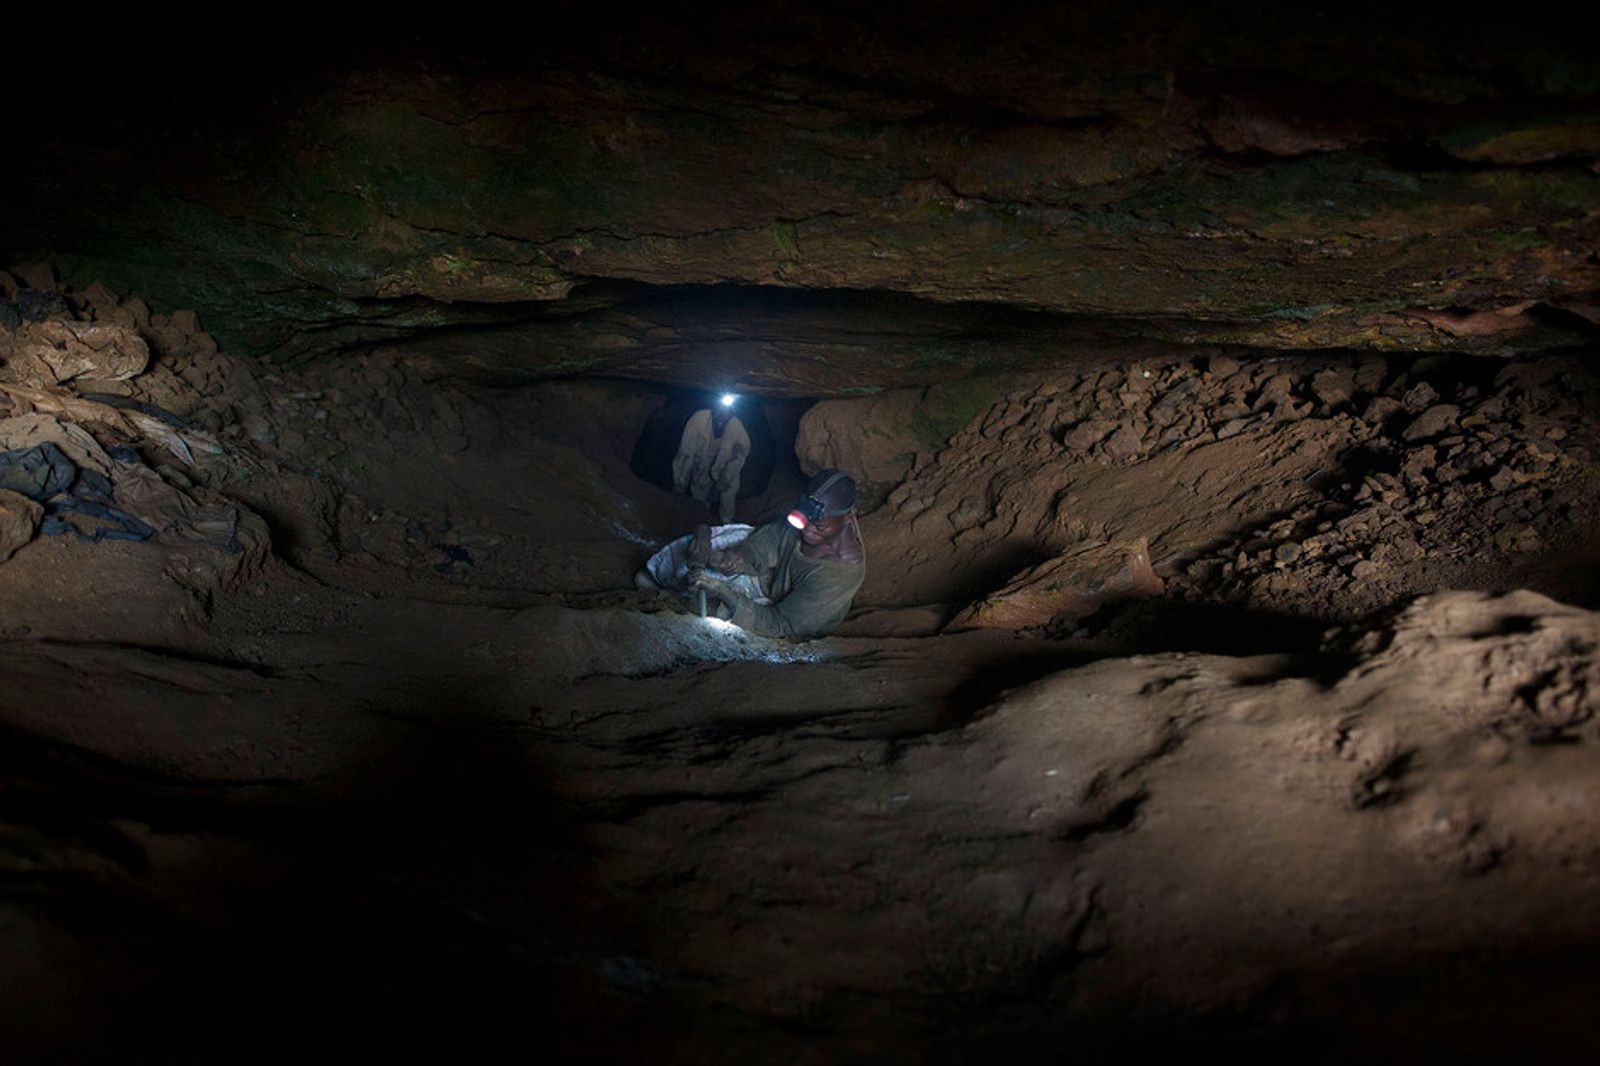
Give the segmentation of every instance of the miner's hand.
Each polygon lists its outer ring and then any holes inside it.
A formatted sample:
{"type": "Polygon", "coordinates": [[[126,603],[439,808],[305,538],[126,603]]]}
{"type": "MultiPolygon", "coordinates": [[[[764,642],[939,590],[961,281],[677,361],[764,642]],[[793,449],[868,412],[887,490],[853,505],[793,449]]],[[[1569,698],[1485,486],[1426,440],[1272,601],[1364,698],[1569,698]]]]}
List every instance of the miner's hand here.
{"type": "Polygon", "coordinates": [[[714,568],[724,573],[730,574],[757,575],[756,567],[748,549],[741,544],[718,553],[714,568]]]}
{"type": "Polygon", "coordinates": [[[686,584],[691,591],[700,589],[704,589],[711,593],[719,593],[725,588],[726,582],[723,578],[707,572],[704,567],[692,566],[686,571],[686,584]]]}
{"type": "Polygon", "coordinates": [[[687,561],[693,566],[703,567],[713,561],[714,552],[712,547],[711,530],[709,526],[703,524],[698,526],[686,552],[687,561]]]}

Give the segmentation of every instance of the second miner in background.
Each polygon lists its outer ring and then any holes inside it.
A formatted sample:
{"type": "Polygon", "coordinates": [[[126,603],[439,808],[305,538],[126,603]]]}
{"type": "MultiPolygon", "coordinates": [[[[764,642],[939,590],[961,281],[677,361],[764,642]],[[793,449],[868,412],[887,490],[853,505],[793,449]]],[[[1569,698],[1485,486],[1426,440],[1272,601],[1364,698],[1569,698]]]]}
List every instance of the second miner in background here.
{"type": "Polygon", "coordinates": [[[724,394],[711,406],[696,411],[685,426],[673,466],[674,492],[688,494],[713,511],[722,525],[732,522],[743,466],[750,452],[750,439],[743,424],[733,411],[736,400],[734,394],[724,394]]]}

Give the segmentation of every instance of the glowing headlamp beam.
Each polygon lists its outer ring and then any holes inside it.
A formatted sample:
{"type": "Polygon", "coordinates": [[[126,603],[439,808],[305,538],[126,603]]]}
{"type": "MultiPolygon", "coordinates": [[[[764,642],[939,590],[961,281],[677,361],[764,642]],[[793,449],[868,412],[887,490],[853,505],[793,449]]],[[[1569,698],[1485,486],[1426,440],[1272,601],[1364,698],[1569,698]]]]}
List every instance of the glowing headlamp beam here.
{"type": "Polygon", "coordinates": [[[733,406],[737,398],[736,394],[730,393],[723,393],[720,399],[722,407],[729,407],[733,406]]]}

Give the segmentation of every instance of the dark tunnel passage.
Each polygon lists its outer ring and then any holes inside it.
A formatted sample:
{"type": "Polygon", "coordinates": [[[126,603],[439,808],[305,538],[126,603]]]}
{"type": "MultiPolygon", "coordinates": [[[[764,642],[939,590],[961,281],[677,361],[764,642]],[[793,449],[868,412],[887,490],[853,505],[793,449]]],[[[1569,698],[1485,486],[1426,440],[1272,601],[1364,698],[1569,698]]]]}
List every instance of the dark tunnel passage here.
{"type": "Polygon", "coordinates": [[[459,16],[264,25],[248,53],[223,34],[180,54],[171,23],[31,34],[15,12],[11,178],[0,201],[0,1039],[10,1061],[242,1062],[313,1058],[699,1063],[1102,1062],[1220,1055],[1243,1061],[1586,1061],[1600,1030],[1600,252],[1600,80],[1585,23],[1268,6],[1090,4],[912,9],[824,3],[742,10],[554,11],[531,33],[459,16]],[[696,543],[716,505],[675,490],[672,463],[690,418],[728,392],[749,446],[727,543],[696,543]]]}
{"type": "MultiPolygon", "coordinates": [[[[738,494],[740,499],[764,497],[776,470],[780,479],[792,487],[795,481],[794,445],[800,416],[813,401],[804,399],[769,399],[732,392],[738,398],[732,410],[750,436],[750,455],[743,465],[738,494]]],[[[660,407],[652,413],[640,431],[630,461],[630,469],[643,480],[663,488],[672,489],[672,466],[686,424],[693,413],[719,403],[728,392],[704,392],[693,390],[664,390],[660,407]]]]}
{"type": "MultiPolygon", "coordinates": [[[[288,368],[222,354],[180,316],[119,325],[132,304],[70,289],[8,335],[85,322],[149,334],[156,353],[120,397],[20,383],[28,352],[10,349],[6,429],[76,425],[178,494],[184,523],[140,543],[37,534],[0,567],[6,662],[8,907],[27,936],[19,967],[52,966],[60,982],[21,983],[4,1023],[23,1049],[98,1057],[106,1031],[140,1053],[203,1062],[268,1012],[293,1019],[243,1057],[287,1055],[332,1025],[337,1046],[396,1055],[493,1048],[531,1025],[583,1020],[546,1043],[558,1060],[617,1059],[663,1037],[681,1042],[667,1061],[724,1061],[852,1044],[939,1061],[995,1050],[1028,1061],[1063,1040],[1102,1056],[1125,1044],[1126,981],[1164,991],[1139,1011],[1142,1050],[1214,1043],[1252,1056],[1318,1043],[1337,1057],[1412,1024],[1420,998],[1395,992],[1427,957],[1471,950],[1474,966],[1447,967],[1436,994],[1482,1005],[1499,980],[1564,983],[1589,954],[1587,873],[1556,875],[1589,819],[1546,813],[1592,789],[1594,596],[1597,379],[1588,352],[1411,358],[1355,352],[1169,355],[825,397],[742,395],[756,450],[738,517],[780,522],[808,472],[833,464],[857,476],[868,573],[849,615],[826,640],[774,641],[704,618],[675,593],[628,588],[647,554],[709,516],[669,484],[675,438],[708,393],[606,375],[499,385],[441,374],[423,343],[288,368]],[[1527,933],[1556,902],[1571,916],[1561,952],[1527,933]],[[216,500],[231,500],[234,547],[199,540],[216,500]],[[1236,862],[1294,863],[1295,879],[1239,880],[1236,862]],[[93,406],[184,415],[109,427],[93,406]],[[1496,920],[1468,936],[1454,915],[1491,904],[1496,920]],[[210,1020],[179,1032],[163,1021],[181,1001],[210,1020]],[[1512,758],[1529,776],[1479,780],[1512,758]],[[227,465],[200,459],[210,441],[226,442],[227,465]],[[1349,945],[1328,963],[1320,936],[1349,945]],[[181,468],[165,428],[191,449],[181,468]],[[91,587],[110,607],[83,611],[91,587]]],[[[1505,1000],[1561,1042],[1578,1030],[1567,997],[1505,1000]]],[[[1483,1041],[1505,1018],[1491,1011],[1458,1031],[1483,1041]]],[[[83,436],[58,437],[88,462],[83,436]]]]}
{"type": "MultiPolygon", "coordinates": [[[[856,477],[868,572],[847,616],[825,640],[776,641],[703,617],[676,592],[629,588],[648,554],[711,516],[671,487],[670,462],[686,418],[715,393],[605,375],[501,384],[444,373],[424,341],[291,367],[223,353],[190,316],[150,316],[114,293],[60,288],[47,271],[17,270],[0,433],[47,432],[81,464],[113,455],[111,504],[169,524],[142,542],[34,532],[0,568],[11,758],[5,790],[10,911],[28,936],[18,965],[55,967],[60,983],[25,982],[5,1023],[25,1049],[98,1055],[105,1030],[142,1052],[201,1062],[268,1010],[297,1019],[256,1051],[283,1055],[335,1019],[354,1020],[339,1045],[391,1053],[497,1046],[517,1024],[585,1020],[549,1046],[557,1058],[616,1058],[667,1033],[691,1062],[851,1043],[938,1060],[995,1048],[1028,1060],[1059,1039],[1120,1047],[1121,980],[1164,989],[1139,1016],[1149,1050],[1209,1039],[1254,1054],[1319,1040],[1339,1054],[1387,1038],[1419,1001],[1386,993],[1430,953],[1471,950],[1479,965],[1443,977],[1446,994],[1481,1003],[1488,975],[1563,982],[1587,955],[1588,875],[1564,864],[1589,818],[1548,814],[1589,794],[1597,528],[1595,478],[1600,381],[1584,348],[1517,357],[1316,352],[1157,354],[833,396],[741,394],[754,447],[737,517],[780,524],[810,471],[836,465],[856,477]],[[151,349],[124,385],[52,386],[39,367],[137,358],[136,335],[151,349]],[[1283,894],[1348,948],[1330,965],[1297,918],[1263,919],[1259,901],[1283,894]],[[1526,930],[1559,901],[1574,954],[1549,953],[1526,930]],[[1235,862],[1294,863],[1296,879],[1238,882],[1235,862]],[[179,1034],[160,1021],[181,999],[213,1020],[179,1034]],[[1490,904],[1498,919],[1468,936],[1454,917],[1490,904]],[[797,995],[814,1021],[797,1037],[785,1022],[797,995]],[[1261,962],[1223,965],[1247,942],[1261,962]],[[73,346],[93,326],[115,341],[73,346]]],[[[1569,1000],[1515,1001],[1565,1040],[1569,1000]]]]}

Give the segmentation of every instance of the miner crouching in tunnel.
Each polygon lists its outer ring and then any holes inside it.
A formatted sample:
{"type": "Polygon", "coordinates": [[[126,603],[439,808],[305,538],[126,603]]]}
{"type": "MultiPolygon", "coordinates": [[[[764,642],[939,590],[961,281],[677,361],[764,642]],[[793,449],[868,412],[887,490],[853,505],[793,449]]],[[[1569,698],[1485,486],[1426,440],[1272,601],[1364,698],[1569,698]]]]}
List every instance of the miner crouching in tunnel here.
{"type": "Polygon", "coordinates": [[[795,507],[787,515],[756,529],[744,525],[700,526],[695,534],[673,541],[651,558],[635,580],[642,587],[684,592],[696,600],[703,589],[711,613],[757,635],[805,638],[827,634],[843,620],[865,577],[865,552],[855,512],[855,481],[839,470],[823,470],[810,480],[795,507]]]}
{"type": "Polygon", "coordinates": [[[717,403],[696,412],[685,426],[673,464],[674,491],[680,494],[687,493],[709,509],[713,509],[722,524],[732,523],[742,470],[751,449],[750,439],[744,425],[733,413],[734,394],[724,394],[717,403]]]}

